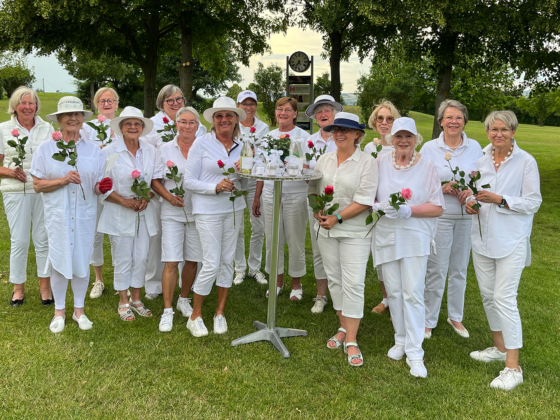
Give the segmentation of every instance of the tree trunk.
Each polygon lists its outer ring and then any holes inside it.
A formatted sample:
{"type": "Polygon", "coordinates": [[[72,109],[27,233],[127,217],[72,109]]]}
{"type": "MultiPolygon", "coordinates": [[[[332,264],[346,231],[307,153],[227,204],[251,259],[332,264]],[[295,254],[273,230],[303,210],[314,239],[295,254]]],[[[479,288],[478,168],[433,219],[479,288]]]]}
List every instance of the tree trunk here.
{"type": "Polygon", "coordinates": [[[95,113],[96,109],[96,107],[94,103],[95,89],[94,82],[92,79],[90,82],[90,91],[91,111],[95,113]]]}
{"type": "Polygon", "coordinates": [[[179,71],[180,79],[180,87],[186,99],[186,105],[191,107],[194,101],[194,96],[192,87],[193,73],[193,40],[192,31],[190,23],[189,14],[183,12],[180,16],[179,22],[181,34],[181,63],[179,71]]]}
{"type": "Polygon", "coordinates": [[[451,82],[452,65],[450,64],[441,68],[438,76],[436,92],[436,96],[435,111],[433,127],[432,138],[433,139],[437,138],[441,132],[441,127],[438,121],[437,116],[439,107],[443,101],[450,98],[451,82]]]}
{"type": "Polygon", "coordinates": [[[145,64],[142,68],[144,75],[144,84],[143,88],[144,96],[144,116],[147,118],[151,117],[155,114],[156,86],[157,64],[158,58],[159,36],[159,27],[160,19],[156,12],[149,15],[149,37],[148,46],[146,52],[146,59],[145,64]]]}
{"type": "Polygon", "coordinates": [[[331,45],[330,67],[331,71],[331,80],[330,93],[337,102],[340,102],[341,93],[340,70],[340,64],[342,53],[342,33],[337,31],[336,31],[329,34],[331,45]]]}

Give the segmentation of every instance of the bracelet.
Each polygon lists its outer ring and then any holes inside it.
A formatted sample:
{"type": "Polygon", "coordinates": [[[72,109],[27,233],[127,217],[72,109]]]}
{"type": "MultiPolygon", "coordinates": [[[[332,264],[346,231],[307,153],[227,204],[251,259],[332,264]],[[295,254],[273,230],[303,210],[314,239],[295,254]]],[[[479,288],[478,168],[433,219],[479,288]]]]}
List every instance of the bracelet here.
{"type": "Polygon", "coordinates": [[[341,217],[337,212],[336,215],[336,216],[338,220],[338,223],[341,224],[343,223],[343,221],[341,217]]]}

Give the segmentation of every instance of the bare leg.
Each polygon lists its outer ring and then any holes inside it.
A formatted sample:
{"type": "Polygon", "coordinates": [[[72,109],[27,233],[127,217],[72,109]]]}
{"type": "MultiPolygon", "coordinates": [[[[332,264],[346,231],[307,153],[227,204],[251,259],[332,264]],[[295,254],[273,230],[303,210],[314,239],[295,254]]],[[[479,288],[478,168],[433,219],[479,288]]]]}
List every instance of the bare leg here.
{"type": "Polygon", "coordinates": [[[103,282],[103,278],[102,274],[103,266],[94,266],[95,277],[95,281],[99,281],[103,282]]]}
{"type": "Polygon", "coordinates": [[[40,285],[40,293],[41,297],[43,300],[52,299],[52,292],[50,284],[50,277],[43,278],[39,277],[40,285]]]}
{"type": "Polygon", "coordinates": [[[189,295],[196,277],[197,271],[197,262],[189,261],[185,261],[184,266],[182,273],[182,284],[180,297],[184,298],[188,298],[189,295]]]}
{"type": "Polygon", "coordinates": [[[23,283],[19,284],[14,284],[14,289],[13,300],[19,300],[23,298],[24,296],[25,288],[25,284],[23,283]]]}
{"type": "Polygon", "coordinates": [[[81,315],[84,315],[84,309],[83,307],[81,308],[74,307],[74,313],[76,317],[77,318],[79,319],[81,315]]]}
{"type": "Polygon", "coordinates": [[[162,275],[162,289],[164,304],[164,309],[168,309],[172,308],[173,296],[176,287],[177,281],[177,271],[179,263],[177,262],[165,262],[164,269],[162,275]]]}
{"type": "MultiPolygon", "coordinates": [[[[299,277],[292,277],[292,289],[298,290],[302,288],[301,282],[301,278],[299,277]]],[[[293,300],[298,300],[297,297],[294,296],[290,299],[293,300]]]]}
{"type": "Polygon", "coordinates": [[[216,311],[215,315],[225,315],[224,310],[225,310],[225,306],[227,299],[229,288],[218,287],[218,299],[216,311]]]}
{"type": "Polygon", "coordinates": [[[327,279],[316,279],[317,289],[317,295],[322,296],[326,296],[327,292],[327,286],[328,284],[327,279]]]}
{"type": "Polygon", "coordinates": [[[277,287],[282,287],[284,282],[284,276],[283,274],[279,274],[277,277],[277,287]]]}
{"type": "MultiPolygon", "coordinates": [[[[346,331],[346,342],[357,342],[357,334],[359,326],[361,319],[357,318],[344,317],[341,313],[338,318],[344,318],[344,322],[346,331]]],[[[358,354],[359,352],[358,348],[354,347],[348,347],[348,355],[358,354]]],[[[356,359],[356,364],[361,360],[356,359]]]]}
{"type": "MultiPolygon", "coordinates": [[[[141,288],[134,288],[132,287],[130,288],[131,292],[131,300],[134,302],[140,301],[141,299],[140,294],[141,296],[141,288]]],[[[119,294],[121,293],[120,291],[119,294]]],[[[125,292],[126,294],[126,291],[125,292]]]]}
{"type": "Polygon", "coordinates": [[[505,366],[511,369],[515,369],[519,371],[519,367],[518,363],[519,357],[519,349],[506,349],[504,343],[503,336],[501,331],[493,331],[492,333],[493,337],[494,345],[500,352],[505,352],[507,353],[505,366]]]}
{"type": "Polygon", "coordinates": [[[387,294],[384,283],[383,281],[380,281],[380,285],[382,293],[383,298],[386,299],[387,299],[387,294]]]}
{"type": "Polygon", "coordinates": [[[195,293],[193,293],[193,311],[190,318],[193,322],[197,317],[202,317],[202,313],[201,311],[203,302],[206,296],[199,295],[195,293]]]}

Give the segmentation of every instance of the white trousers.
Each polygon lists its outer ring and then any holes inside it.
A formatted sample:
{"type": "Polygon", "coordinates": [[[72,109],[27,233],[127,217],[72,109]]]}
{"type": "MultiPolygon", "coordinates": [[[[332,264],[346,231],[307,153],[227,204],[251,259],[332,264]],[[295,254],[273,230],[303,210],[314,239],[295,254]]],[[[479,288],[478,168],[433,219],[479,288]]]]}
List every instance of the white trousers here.
{"type": "Polygon", "coordinates": [[[202,267],[193,288],[194,293],[202,296],[206,296],[210,294],[214,280],[218,287],[230,288],[233,280],[233,260],[238,236],[241,224],[236,222],[243,217],[243,210],[239,210],[235,212],[236,223],[234,229],[234,218],[232,212],[217,214],[199,214],[195,215],[196,221],[196,227],[199,232],[203,255],[202,267]]]}
{"type": "MultiPolygon", "coordinates": [[[[279,236],[278,271],[279,275],[284,273],[284,246],[287,242],[289,255],[289,265],[288,274],[292,277],[301,277],[306,274],[305,253],[305,242],[307,223],[308,219],[307,212],[307,193],[303,192],[299,193],[292,193],[282,194],[280,207],[279,236]]],[[[266,248],[266,272],[270,274],[272,240],[273,216],[273,195],[268,193],[264,192],[262,198],[265,220],[266,248]]]]}
{"type": "Polygon", "coordinates": [[[459,322],[463,320],[464,301],[467,277],[467,270],[469,262],[471,245],[471,231],[472,219],[470,216],[462,220],[438,219],[437,231],[435,239],[437,255],[431,254],[428,259],[424,297],[426,309],[426,328],[435,328],[437,324],[446,280],[448,276],[447,306],[448,315],[451,320],[459,322]]]}
{"type": "Polygon", "coordinates": [[[371,247],[371,238],[325,238],[320,236],[317,241],[321,254],[325,256],[324,266],[328,280],[328,285],[334,309],[341,312],[345,317],[362,319],[363,315],[364,301],[365,275],[371,247]]]}
{"type": "MultiPolygon", "coordinates": [[[[317,241],[317,234],[314,228],[315,222],[317,221],[314,217],[312,208],[308,206],[308,210],[309,228],[312,248],[313,256],[314,270],[314,274],[316,279],[326,279],[327,277],[323,263],[320,250],[317,241]]],[[[371,246],[371,238],[369,241],[371,246]]]]}
{"type": "Polygon", "coordinates": [[[148,261],[149,243],[149,236],[145,220],[145,216],[140,215],[140,225],[138,230],[138,234],[131,237],[127,236],[122,236],[110,235],[114,270],[114,289],[118,291],[126,290],[131,287],[136,288],[140,288],[144,287],[148,261]]]}
{"type": "Polygon", "coordinates": [[[10,231],[10,238],[11,242],[10,253],[10,272],[9,281],[14,284],[20,284],[25,283],[27,276],[27,269],[28,255],[30,243],[30,230],[35,249],[37,277],[49,277],[51,273],[50,263],[46,269],[48,250],[48,239],[44,221],[44,211],[42,198],[41,194],[31,193],[27,194],[19,193],[4,193],[3,198],[5,211],[10,231]]]}
{"type": "Polygon", "coordinates": [[[427,256],[420,257],[408,257],[382,264],[384,282],[388,297],[388,301],[393,325],[395,330],[395,344],[404,346],[405,352],[410,360],[423,360],[424,353],[422,346],[425,324],[424,291],[427,260],[427,256]]]}
{"type": "Polygon", "coordinates": [[[485,311],[491,331],[501,331],[503,336],[506,349],[518,349],[522,347],[522,326],[517,305],[517,297],[520,278],[525,265],[527,250],[527,240],[522,240],[513,252],[506,257],[494,259],[478,254],[473,249],[473,262],[485,311]]]}
{"type": "Polygon", "coordinates": [[[244,223],[244,216],[242,219],[240,230],[237,242],[234,260],[235,266],[235,271],[245,272],[248,264],[250,273],[261,269],[262,255],[263,246],[265,235],[264,216],[258,217],[253,216],[252,211],[252,205],[254,201],[256,186],[256,181],[252,180],[245,180],[248,181],[246,188],[248,192],[247,201],[247,207],[249,212],[251,225],[251,235],[249,253],[247,262],[245,258],[245,246],[244,223]]]}
{"type": "Polygon", "coordinates": [[[99,220],[103,209],[103,205],[97,199],[97,206],[96,229],[94,239],[94,248],[92,256],[90,260],[90,264],[95,267],[103,266],[104,262],[103,245],[104,237],[104,233],[97,231],[99,220]]]}
{"type": "Polygon", "coordinates": [[[69,280],[70,280],[74,299],[74,308],[84,308],[85,302],[85,297],[87,292],[89,281],[89,274],[85,277],[79,277],[75,276],[71,279],[66,279],[63,274],[60,273],[54,269],[52,271],[50,281],[53,296],[55,303],[55,309],[60,310],[65,309],[65,299],[69,280]]]}
{"type": "Polygon", "coordinates": [[[161,213],[161,203],[159,200],[159,196],[155,196],[151,201],[154,214],[158,224],[158,230],[156,235],[149,237],[149,249],[146,273],[145,278],[145,294],[162,294],[162,287],[161,282],[164,265],[162,261],[162,236],[161,213]]]}

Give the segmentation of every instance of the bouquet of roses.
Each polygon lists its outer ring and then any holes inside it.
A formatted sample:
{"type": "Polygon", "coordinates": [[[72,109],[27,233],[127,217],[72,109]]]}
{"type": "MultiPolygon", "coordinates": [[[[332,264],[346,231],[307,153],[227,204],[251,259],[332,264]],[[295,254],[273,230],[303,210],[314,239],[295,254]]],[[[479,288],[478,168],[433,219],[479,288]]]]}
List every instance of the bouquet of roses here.
{"type": "MultiPolygon", "coordinates": [[[[450,153],[446,153],[444,157],[448,164],[453,175],[453,179],[449,181],[445,181],[441,182],[442,186],[453,181],[456,182],[452,186],[452,188],[459,189],[460,191],[464,191],[469,189],[468,185],[466,185],[464,177],[466,172],[460,170],[457,166],[454,170],[451,166],[450,163],[452,156],[450,153]],[[460,178],[458,179],[456,178],[457,174],[460,178]]],[[[461,204],[461,210],[462,216],[464,215],[463,211],[463,207],[461,204]]]]}
{"type": "MultiPolygon", "coordinates": [[[[58,161],[63,162],[68,158],[67,164],[73,167],[75,171],[79,173],[77,166],[77,160],[78,156],[77,152],[76,143],[72,140],[67,143],[62,139],[62,133],[56,130],[52,135],[53,140],[56,142],[56,145],[60,152],[53,154],[52,158],[58,161]]],[[[83,188],[80,183],[84,201],[85,199],[85,194],[83,188]]]]}
{"type": "MultiPolygon", "coordinates": [[[[139,201],[143,198],[147,201],[151,200],[149,194],[151,190],[146,181],[141,179],[141,171],[135,170],[130,174],[134,180],[131,189],[136,195],[135,199],[139,201]]],[[[138,236],[140,220],[140,213],[138,213],[138,219],[137,236],[138,236]]]]}
{"type": "MultiPolygon", "coordinates": [[[[403,205],[412,198],[413,192],[408,188],[404,188],[399,192],[390,194],[389,205],[397,211],[399,211],[400,206],[403,205]]],[[[387,213],[380,209],[371,213],[366,219],[366,226],[372,223],[374,213],[377,217],[377,219],[370,230],[368,232],[365,237],[367,237],[382,216],[383,216],[387,213]]]]}
{"type": "MultiPolygon", "coordinates": [[[[320,195],[316,195],[312,194],[308,195],[310,207],[313,209],[313,213],[318,214],[321,212],[321,215],[331,215],[339,208],[339,204],[337,203],[327,208],[328,204],[332,202],[334,194],[334,186],[327,185],[324,190],[324,194],[320,195]]],[[[319,233],[320,225],[317,231],[317,239],[319,233]]]]}
{"type": "MultiPolygon", "coordinates": [[[[184,200],[185,192],[181,180],[182,180],[183,174],[178,175],[178,168],[173,162],[168,160],[166,163],[166,165],[170,172],[169,172],[164,175],[169,179],[175,181],[176,188],[170,190],[170,192],[176,196],[180,197],[184,200]]],[[[184,206],[182,209],[185,215],[186,220],[189,228],[190,226],[187,215],[185,211],[184,206]]]]}
{"type": "MultiPolygon", "coordinates": [[[[481,176],[479,171],[472,171],[469,175],[470,180],[467,185],[472,191],[475,196],[479,191],[476,185],[476,181],[480,180],[481,176]]],[[[471,207],[478,212],[481,207],[481,204],[475,199],[476,203],[471,207]]],[[[481,239],[482,239],[481,227],[480,222],[480,216],[478,213],[477,218],[478,216],[479,231],[481,239]]],[[[480,187],[485,189],[490,188],[490,184],[485,184],[480,187]]]]}
{"type": "MultiPolygon", "coordinates": [[[[231,192],[229,200],[232,202],[234,219],[234,229],[236,225],[235,214],[235,199],[239,197],[245,197],[248,195],[248,191],[238,190],[235,189],[231,192]]],[[[225,176],[229,179],[230,179],[230,175],[235,173],[235,168],[231,167],[221,173],[225,176]]],[[[226,165],[220,160],[219,159],[217,163],[219,167],[219,168],[223,169],[226,165]]]]}
{"type": "Polygon", "coordinates": [[[166,132],[161,137],[162,142],[166,143],[173,140],[177,134],[177,129],[175,125],[171,123],[169,119],[167,117],[163,117],[164,128],[160,130],[157,130],[157,134],[158,133],[166,132]]]}
{"type": "Polygon", "coordinates": [[[111,138],[107,139],[107,130],[110,126],[103,124],[106,120],[107,118],[104,116],[100,115],[96,118],[100,124],[98,125],[93,124],[95,123],[90,122],[86,122],[86,124],[98,132],[97,137],[102,144],[103,147],[112,142],[111,138]]]}
{"type": "Polygon", "coordinates": [[[382,150],[382,146],[381,142],[378,138],[374,138],[373,141],[374,146],[375,144],[375,149],[376,151],[371,153],[371,156],[375,159],[377,159],[378,155],[381,151],[382,150]]]}
{"type": "Polygon", "coordinates": [[[268,135],[263,138],[261,146],[262,149],[269,153],[273,150],[276,145],[277,150],[282,152],[279,156],[283,163],[290,154],[290,148],[291,142],[289,134],[281,135],[277,138],[268,135]]]}
{"type": "Polygon", "coordinates": [[[308,162],[313,160],[314,159],[317,161],[326,151],[326,146],[322,149],[316,149],[314,144],[312,141],[308,141],[308,145],[309,149],[311,149],[313,153],[306,153],[306,159],[308,162]]]}
{"type": "MultiPolygon", "coordinates": [[[[25,145],[28,139],[28,135],[19,140],[20,132],[16,129],[11,130],[11,135],[17,139],[15,140],[8,140],[8,145],[15,148],[17,153],[18,153],[18,157],[13,157],[12,160],[15,166],[16,166],[23,170],[23,161],[25,158],[26,153],[25,150],[25,145]]],[[[24,194],[26,194],[25,182],[23,186],[24,188],[24,194]]]]}

